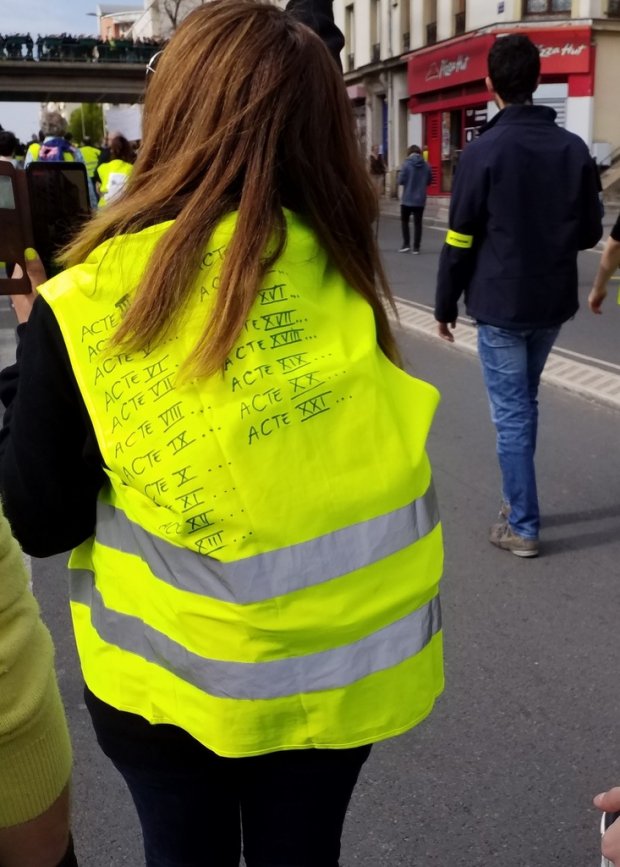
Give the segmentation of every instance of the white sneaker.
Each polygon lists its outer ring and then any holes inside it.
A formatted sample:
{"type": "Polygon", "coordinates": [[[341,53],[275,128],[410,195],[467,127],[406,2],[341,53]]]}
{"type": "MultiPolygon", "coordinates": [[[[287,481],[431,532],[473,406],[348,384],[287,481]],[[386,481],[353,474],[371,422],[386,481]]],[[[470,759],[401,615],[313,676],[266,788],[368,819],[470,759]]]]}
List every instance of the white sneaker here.
{"type": "Polygon", "coordinates": [[[403,246],[405,247],[401,247],[398,252],[400,253],[404,253],[412,251],[410,247],[403,246]]]}

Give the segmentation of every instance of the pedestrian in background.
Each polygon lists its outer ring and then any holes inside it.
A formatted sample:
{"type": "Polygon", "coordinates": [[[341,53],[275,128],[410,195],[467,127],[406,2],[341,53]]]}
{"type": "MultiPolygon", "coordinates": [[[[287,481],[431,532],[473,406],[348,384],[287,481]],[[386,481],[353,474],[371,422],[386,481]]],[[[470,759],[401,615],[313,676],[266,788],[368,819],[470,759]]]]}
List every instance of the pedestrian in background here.
{"type": "Polygon", "coordinates": [[[82,139],[82,143],[79,149],[87,171],[87,174],[91,183],[94,183],[94,177],[101,155],[101,150],[92,144],[91,137],[85,135],[82,139]]]}
{"type": "Polygon", "coordinates": [[[19,163],[15,158],[16,151],[18,147],[19,143],[16,136],[12,132],[3,130],[0,133],[0,161],[9,162],[15,169],[20,167],[19,163]]]}
{"type": "Polygon", "coordinates": [[[423,216],[427,195],[427,189],[432,180],[432,171],[422,155],[421,147],[413,145],[408,148],[407,157],[399,171],[397,184],[403,188],[401,196],[401,208],[402,246],[399,252],[411,252],[419,255],[422,236],[423,216]],[[409,222],[413,215],[414,235],[412,248],[410,244],[410,237],[409,222]]]}
{"type": "Polygon", "coordinates": [[[384,157],[377,145],[372,145],[369,160],[369,168],[371,177],[376,190],[377,196],[382,196],[385,192],[385,178],[387,169],[384,157]]]}
{"type": "Polygon", "coordinates": [[[99,742],[128,784],[143,828],[147,867],[238,866],[242,842],[247,867],[337,867],[346,808],[372,743],[406,732],[429,714],[443,685],[439,583],[442,567],[441,531],[425,442],[438,397],[436,390],[401,371],[385,307],[391,297],[372,230],[378,203],[356,140],[353,114],[336,60],[344,41],[334,25],[331,0],[294,3],[294,14],[247,0],[216,0],[191,12],[169,41],[147,83],[141,153],[122,195],[85,228],[64,257],[70,269],[42,286],[23,336],[16,396],[6,412],[0,447],[0,486],[8,517],[27,551],[44,556],[72,547],[72,617],[86,686],[85,696],[99,742]]]}
{"type": "Polygon", "coordinates": [[[129,141],[123,136],[119,134],[111,139],[109,147],[109,161],[98,164],[94,173],[94,180],[97,193],[100,197],[99,207],[105,206],[119,196],[132,172],[136,157],[135,151],[129,141]]]}
{"type": "Polygon", "coordinates": [[[583,139],[557,126],[553,109],[531,104],[540,79],[540,52],[526,35],[514,34],[497,38],[489,53],[487,86],[500,110],[462,154],[453,187],[447,236],[440,259],[435,308],[439,337],[452,342],[458,314],[458,300],[464,291],[467,313],[477,321],[479,354],[497,435],[497,450],[502,477],[502,502],[499,519],[491,530],[489,542],[520,557],[535,557],[539,552],[539,509],[534,462],[538,423],[538,385],[545,363],[563,323],[575,315],[578,308],[577,252],[595,245],[603,233],[594,164],[583,139]]]}
{"type": "MultiPolygon", "coordinates": [[[[620,267],[620,216],[619,216],[605,245],[593,286],[588,298],[589,306],[592,312],[598,314],[602,313],[602,305],[607,295],[608,284],[616,270],[620,267]]],[[[617,302],[620,303],[620,289],[617,302]]]]}
{"type": "Polygon", "coordinates": [[[76,161],[83,162],[81,155],[65,137],[68,125],[66,120],[58,111],[44,111],[41,118],[41,131],[43,138],[39,143],[33,143],[29,146],[25,161],[26,168],[32,161],[62,161],[71,162],[76,161]]]}

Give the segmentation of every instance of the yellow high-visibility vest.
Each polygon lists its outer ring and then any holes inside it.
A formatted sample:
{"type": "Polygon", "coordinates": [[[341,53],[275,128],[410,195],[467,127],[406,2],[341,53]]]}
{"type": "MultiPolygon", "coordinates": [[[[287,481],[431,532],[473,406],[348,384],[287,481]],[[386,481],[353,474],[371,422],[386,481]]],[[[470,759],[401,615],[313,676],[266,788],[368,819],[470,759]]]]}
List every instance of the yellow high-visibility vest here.
{"type": "Polygon", "coordinates": [[[133,165],[120,159],[115,159],[98,166],[97,171],[101,182],[99,207],[104,206],[110,202],[119,195],[133,169],[133,165]]]}
{"type": "Polygon", "coordinates": [[[85,164],[88,177],[92,178],[95,172],[101,152],[99,149],[90,145],[84,145],[79,148],[85,164]]]}
{"type": "MultiPolygon", "coordinates": [[[[39,160],[39,156],[41,148],[41,143],[37,142],[32,142],[28,148],[27,153],[31,155],[31,160],[35,161],[39,160]]],[[[66,150],[63,154],[63,161],[68,161],[74,162],[75,160],[74,156],[66,150]]]]}
{"type": "Polygon", "coordinates": [[[443,686],[441,621],[438,588],[442,567],[442,536],[425,441],[439,397],[435,388],[399,370],[378,350],[373,310],[333,267],[312,230],[297,216],[285,211],[288,229],[286,249],[268,274],[222,373],[197,379],[178,371],[192,353],[209,315],[237,214],[224,218],[209,241],[189,304],[159,343],[131,354],[108,346],[154,248],[171,224],[165,223],[103,243],[85,262],[57,276],[39,289],[55,313],[102,453],[108,482],[100,494],[95,535],[72,553],[72,615],[86,685],[103,701],[157,723],[173,723],[222,756],[245,756],[292,748],[353,747],[408,731],[428,714],[443,686]]]}

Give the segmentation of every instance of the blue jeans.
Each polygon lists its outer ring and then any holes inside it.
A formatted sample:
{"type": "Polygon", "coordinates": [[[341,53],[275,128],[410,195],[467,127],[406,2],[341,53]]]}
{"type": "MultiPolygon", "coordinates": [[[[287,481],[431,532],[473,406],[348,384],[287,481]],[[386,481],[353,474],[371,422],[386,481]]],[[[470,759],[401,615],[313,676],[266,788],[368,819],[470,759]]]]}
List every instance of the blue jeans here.
{"type": "Polygon", "coordinates": [[[541,374],[548,356],[559,333],[560,327],[519,330],[505,329],[478,323],[478,349],[489,399],[492,419],[497,431],[497,452],[502,476],[504,500],[510,505],[509,523],[514,532],[527,539],[538,538],[540,521],[534,461],[537,435],[538,413],[537,393],[541,374]]]}

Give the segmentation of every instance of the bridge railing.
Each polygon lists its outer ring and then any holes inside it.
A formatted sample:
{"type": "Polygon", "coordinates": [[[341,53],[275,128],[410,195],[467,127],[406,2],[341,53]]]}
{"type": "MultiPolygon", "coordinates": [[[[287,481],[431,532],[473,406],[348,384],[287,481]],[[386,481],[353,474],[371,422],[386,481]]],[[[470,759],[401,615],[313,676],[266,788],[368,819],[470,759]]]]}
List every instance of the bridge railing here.
{"type": "Polygon", "coordinates": [[[27,62],[40,61],[75,62],[114,62],[146,64],[155,52],[162,49],[164,43],[155,40],[145,39],[136,41],[123,39],[102,40],[94,37],[63,34],[59,35],[40,36],[35,40],[28,34],[0,34],[0,61],[23,61],[27,62]]]}

